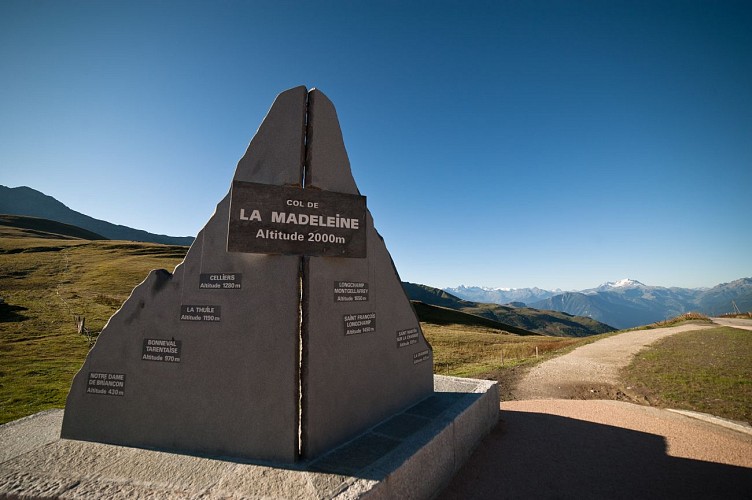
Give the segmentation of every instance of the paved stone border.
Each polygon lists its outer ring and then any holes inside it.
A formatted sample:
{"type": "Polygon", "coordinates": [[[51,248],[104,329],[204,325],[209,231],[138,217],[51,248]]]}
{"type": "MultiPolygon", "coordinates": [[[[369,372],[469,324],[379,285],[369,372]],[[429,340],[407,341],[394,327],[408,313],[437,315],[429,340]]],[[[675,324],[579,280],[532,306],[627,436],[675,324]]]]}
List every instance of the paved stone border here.
{"type": "Polygon", "coordinates": [[[0,426],[0,498],[32,497],[39,498],[129,497],[214,498],[238,497],[311,498],[351,499],[358,498],[431,498],[441,491],[471,454],[481,439],[497,423],[499,412],[497,383],[490,381],[438,376],[434,377],[434,395],[372,428],[367,432],[315,461],[280,467],[267,463],[251,463],[235,459],[209,458],[58,438],[64,410],[46,411],[0,426]]]}
{"type": "Polygon", "coordinates": [[[692,411],[676,409],[666,409],[669,411],[700,420],[711,423],[733,430],[747,434],[752,435],[752,426],[745,422],[739,422],[726,419],[716,416],[710,414],[692,411]]]}

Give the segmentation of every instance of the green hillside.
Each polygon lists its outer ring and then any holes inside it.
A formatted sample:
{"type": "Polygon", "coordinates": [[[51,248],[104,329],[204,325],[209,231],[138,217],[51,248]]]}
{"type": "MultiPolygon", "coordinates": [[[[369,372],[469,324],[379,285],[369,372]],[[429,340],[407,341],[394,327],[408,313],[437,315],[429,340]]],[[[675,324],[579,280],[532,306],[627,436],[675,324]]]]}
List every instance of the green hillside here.
{"type": "Polygon", "coordinates": [[[150,242],[173,245],[190,245],[193,241],[193,237],[179,237],[155,234],[94,218],[71,209],[54,198],[29,187],[23,186],[12,188],[0,185],[0,213],[37,217],[72,225],[101,235],[109,239],[150,242]]]}
{"type": "Polygon", "coordinates": [[[41,218],[28,216],[0,214],[0,237],[24,237],[54,239],[73,239],[96,240],[105,240],[105,237],[91,231],[72,225],[41,218]]]}
{"type": "Polygon", "coordinates": [[[463,300],[442,290],[423,285],[404,282],[403,286],[409,298],[413,300],[436,306],[453,309],[469,314],[485,318],[502,324],[543,335],[574,337],[581,337],[610,332],[616,329],[587,317],[573,316],[562,312],[546,310],[541,310],[525,307],[514,307],[495,304],[484,304],[463,300]]]}
{"type": "Polygon", "coordinates": [[[100,331],[108,319],[129,295],[133,288],[146,277],[150,269],[165,268],[171,271],[182,259],[188,247],[116,241],[89,241],[78,239],[61,239],[13,237],[4,234],[0,239],[0,372],[0,423],[52,407],[62,407],[74,374],[81,366],[90,346],[87,338],[77,333],[74,317],[80,315],[86,317],[86,327],[93,332],[100,331]]]}
{"type": "Polygon", "coordinates": [[[540,334],[532,332],[483,317],[444,307],[432,305],[417,301],[411,301],[418,317],[421,322],[430,323],[438,325],[458,325],[482,327],[497,330],[501,333],[509,333],[517,335],[540,335],[540,334]]]}

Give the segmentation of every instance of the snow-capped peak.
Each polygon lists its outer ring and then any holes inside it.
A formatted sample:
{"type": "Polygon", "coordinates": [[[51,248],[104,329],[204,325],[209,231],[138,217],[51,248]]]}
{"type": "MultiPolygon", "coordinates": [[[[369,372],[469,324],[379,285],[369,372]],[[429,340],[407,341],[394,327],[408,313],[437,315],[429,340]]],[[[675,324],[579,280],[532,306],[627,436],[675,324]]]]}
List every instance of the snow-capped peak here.
{"type": "Polygon", "coordinates": [[[636,280],[628,279],[630,278],[626,278],[615,282],[608,282],[603,284],[598,288],[621,288],[642,287],[647,286],[636,280]]]}
{"type": "Polygon", "coordinates": [[[453,290],[457,291],[466,290],[479,290],[492,292],[497,291],[511,291],[517,289],[509,288],[504,288],[481,286],[468,286],[461,284],[456,287],[449,287],[444,290],[453,290]]]}

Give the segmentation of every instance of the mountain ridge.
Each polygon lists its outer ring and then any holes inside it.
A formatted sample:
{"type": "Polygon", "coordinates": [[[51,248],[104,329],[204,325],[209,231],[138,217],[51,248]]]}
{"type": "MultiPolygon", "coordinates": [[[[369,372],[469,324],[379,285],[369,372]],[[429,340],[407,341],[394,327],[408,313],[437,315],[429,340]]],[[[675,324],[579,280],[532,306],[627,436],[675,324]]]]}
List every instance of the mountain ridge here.
{"type": "MultiPolygon", "coordinates": [[[[626,278],[620,280],[604,283],[596,287],[582,290],[553,293],[537,300],[521,301],[510,296],[502,296],[510,302],[523,302],[527,306],[538,309],[553,310],[575,315],[589,317],[618,328],[630,328],[663,320],[689,312],[698,312],[712,316],[732,312],[732,301],[742,310],[752,310],[752,278],[741,278],[728,283],[722,283],[710,288],[695,288],[667,287],[647,285],[635,279],[626,278]]],[[[479,293],[480,287],[461,287],[445,289],[457,293],[460,298],[471,300],[483,295],[479,293]],[[468,289],[474,293],[467,293],[468,289]]],[[[515,289],[532,295],[532,289],[515,289]]],[[[497,300],[497,304],[505,303],[497,300]]]]}
{"type": "Polygon", "coordinates": [[[466,300],[484,303],[488,303],[507,304],[513,302],[531,303],[551,297],[563,291],[561,290],[546,290],[535,287],[529,288],[498,288],[471,286],[458,285],[460,286],[444,288],[444,290],[466,300]]]}
{"type": "Polygon", "coordinates": [[[488,303],[480,303],[464,300],[443,290],[424,285],[403,282],[403,287],[410,300],[444,308],[454,309],[465,313],[484,318],[539,334],[546,335],[579,337],[614,331],[613,327],[585,317],[577,317],[563,312],[541,310],[525,307],[520,308],[488,303]]]}
{"type": "Polygon", "coordinates": [[[0,184],[0,214],[28,216],[45,219],[75,226],[113,240],[125,240],[188,246],[193,242],[194,237],[184,237],[156,234],[122,225],[115,224],[89,216],[71,209],[61,202],[53,197],[29,187],[23,186],[12,188],[0,184]]]}
{"type": "Polygon", "coordinates": [[[0,214],[0,236],[5,237],[30,237],[50,239],[70,239],[93,240],[106,240],[107,238],[95,233],[76,226],[46,219],[29,216],[0,214]]]}

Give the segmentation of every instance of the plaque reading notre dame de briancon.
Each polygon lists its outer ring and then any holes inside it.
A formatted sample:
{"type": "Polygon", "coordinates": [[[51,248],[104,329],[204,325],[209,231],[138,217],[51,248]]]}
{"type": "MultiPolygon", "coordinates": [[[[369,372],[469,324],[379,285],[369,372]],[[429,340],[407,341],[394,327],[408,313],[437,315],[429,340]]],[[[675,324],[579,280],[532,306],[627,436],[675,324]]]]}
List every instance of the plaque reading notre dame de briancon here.
{"type": "Polygon", "coordinates": [[[366,198],[359,195],[246,182],[235,180],[232,187],[227,249],[232,252],[362,258],[366,257],[366,198]]]}
{"type": "Polygon", "coordinates": [[[86,391],[87,394],[93,394],[115,396],[124,396],[126,374],[117,373],[95,372],[89,372],[88,377],[88,381],[86,391]]]}

